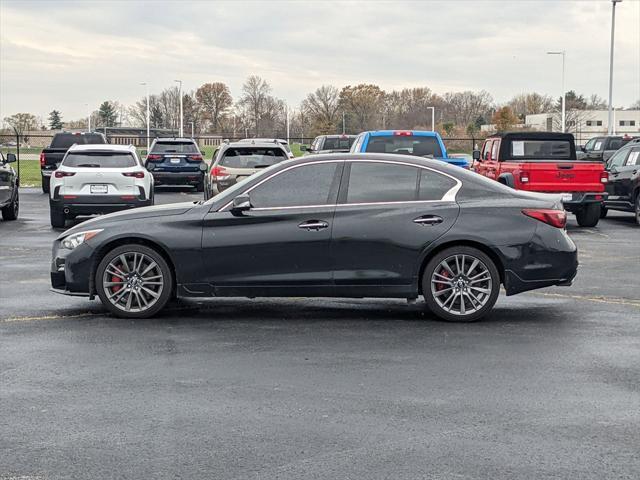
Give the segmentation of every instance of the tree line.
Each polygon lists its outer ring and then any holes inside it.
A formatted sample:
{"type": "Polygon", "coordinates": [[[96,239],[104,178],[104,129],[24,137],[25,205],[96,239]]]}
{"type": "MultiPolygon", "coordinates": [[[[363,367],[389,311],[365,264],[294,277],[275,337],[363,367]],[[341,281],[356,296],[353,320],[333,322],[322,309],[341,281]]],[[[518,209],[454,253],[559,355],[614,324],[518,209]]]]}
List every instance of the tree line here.
{"type": "MultiPolygon", "coordinates": [[[[498,105],[487,90],[437,93],[426,87],[405,88],[400,90],[385,91],[375,84],[348,85],[341,88],[331,85],[323,85],[308,94],[298,106],[291,108],[281,99],[273,95],[271,85],[263,78],[251,74],[244,83],[239,96],[234,99],[228,86],[222,82],[205,83],[196,89],[182,94],[184,134],[216,134],[231,137],[262,136],[285,136],[288,116],[291,137],[312,137],[320,134],[351,133],[376,129],[435,129],[448,136],[476,136],[482,124],[495,124],[498,130],[506,130],[523,121],[526,115],[561,111],[561,99],[534,92],[517,95],[504,104],[498,105]],[[433,125],[431,108],[435,109],[435,125],[433,125]]],[[[98,109],[90,113],[92,128],[125,126],[147,128],[147,98],[143,97],[130,106],[107,100],[101,103],[98,109]]],[[[179,130],[180,91],[176,85],[149,96],[149,127],[155,129],[179,130]]],[[[582,110],[607,109],[606,102],[597,95],[584,96],[571,90],[566,93],[567,125],[579,123],[582,110]]],[[[42,119],[27,113],[20,113],[4,119],[6,123],[23,131],[45,128],[42,119]]],[[[87,118],[64,122],[61,111],[53,110],[48,116],[48,127],[53,130],[64,128],[87,128],[87,118]]],[[[640,100],[630,107],[640,108],[640,100]]]]}

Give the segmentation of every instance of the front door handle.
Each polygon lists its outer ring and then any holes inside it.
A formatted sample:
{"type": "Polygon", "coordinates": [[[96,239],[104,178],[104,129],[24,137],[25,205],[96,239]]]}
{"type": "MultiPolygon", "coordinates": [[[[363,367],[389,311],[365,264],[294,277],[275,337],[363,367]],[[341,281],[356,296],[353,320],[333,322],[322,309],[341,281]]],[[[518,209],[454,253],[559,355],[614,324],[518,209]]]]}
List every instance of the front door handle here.
{"type": "Polygon", "coordinates": [[[443,218],[435,215],[426,215],[417,218],[413,220],[414,223],[422,225],[434,225],[439,224],[443,222],[443,218]]]}
{"type": "Polygon", "coordinates": [[[298,227],[299,228],[305,229],[311,231],[319,231],[319,230],[328,228],[329,224],[327,222],[319,220],[309,220],[299,224],[298,227]]]}

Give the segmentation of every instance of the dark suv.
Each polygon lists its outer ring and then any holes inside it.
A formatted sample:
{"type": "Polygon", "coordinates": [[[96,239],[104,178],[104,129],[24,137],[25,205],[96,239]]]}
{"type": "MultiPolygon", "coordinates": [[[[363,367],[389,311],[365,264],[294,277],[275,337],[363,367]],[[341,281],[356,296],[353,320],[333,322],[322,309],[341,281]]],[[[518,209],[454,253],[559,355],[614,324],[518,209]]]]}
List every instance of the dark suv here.
{"type": "Polygon", "coordinates": [[[355,135],[323,135],[316,137],[310,146],[301,146],[300,149],[307,152],[308,154],[327,153],[344,153],[349,152],[357,136],[355,135]]]}
{"type": "Polygon", "coordinates": [[[185,138],[160,138],[154,140],[146,158],[145,167],[151,172],[156,185],[191,185],[199,192],[203,192],[204,186],[203,179],[206,168],[201,151],[193,139],[185,138]]]}
{"type": "Polygon", "coordinates": [[[609,209],[635,213],[635,221],[640,226],[640,138],[630,142],[613,154],[607,163],[607,169],[609,173],[609,180],[606,185],[606,189],[608,196],[604,202],[604,207],[601,212],[601,217],[605,217],[609,209]]]}
{"type": "Polygon", "coordinates": [[[606,161],[619,149],[626,145],[633,137],[628,136],[605,136],[595,137],[591,139],[577,152],[579,160],[592,160],[606,161]]]}
{"type": "Polygon", "coordinates": [[[15,170],[9,164],[16,161],[16,156],[12,153],[8,153],[5,157],[0,151],[0,210],[5,221],[17,219],[19,210],[18,177],[15,170]]]}

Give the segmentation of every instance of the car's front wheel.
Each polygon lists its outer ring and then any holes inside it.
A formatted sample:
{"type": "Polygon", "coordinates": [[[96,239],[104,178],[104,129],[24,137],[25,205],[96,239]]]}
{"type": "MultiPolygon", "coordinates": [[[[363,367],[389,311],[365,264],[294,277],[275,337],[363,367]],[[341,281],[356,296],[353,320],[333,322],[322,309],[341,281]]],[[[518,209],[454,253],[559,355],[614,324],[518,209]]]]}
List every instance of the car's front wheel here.
{"type": "Polygon", "coordinates": [[[64,228],[66,223],[66,216],[62,209],[50,207],[50,223],[53,228],[64,228]]]}
{"type": "Polygon", "coordinates": [[[639,191],[636,195],[635,206],[635,218],[636,224],[640,226],[640,193],[639,191]]]}
{"type": "Polygon", "coordinates": [[[169,265],[160,253],[153,249],[142,245],[132,244],[118,247],[108,252],[99,263],[95,276],[95,287],[102,304],[113,314],[119,317],[130,318],[146,318],[152,316],[161,310],[173,295],[173,277],[169,265]]]}
{"type": "Polygon", "coordinates": [[[478,320],[486,315],[493,307],[499,295],[500,279],[498,270],[491,258],[478,249],[466,246],[457,246],[448,248],[436,254],[428,263],[425,268],[422,279],[422,292],[429,309],[440,318],[447,321],[468,322],[478,320]]]}

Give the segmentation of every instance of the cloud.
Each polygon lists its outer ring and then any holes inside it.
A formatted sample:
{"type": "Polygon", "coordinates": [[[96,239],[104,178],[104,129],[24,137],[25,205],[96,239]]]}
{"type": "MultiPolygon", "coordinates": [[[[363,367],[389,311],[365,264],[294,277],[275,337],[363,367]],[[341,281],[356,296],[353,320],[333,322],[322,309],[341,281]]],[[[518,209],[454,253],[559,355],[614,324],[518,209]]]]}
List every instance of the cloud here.
{"type": "MultiPolygon", "coordinates": [[[[345,85],[371,81],[386,89],[425,85],[438,92],[487,89],[499,102],[526,90],[560,95],[560,59],[545,55],[546,50],[567,50],[567,88],[605,96],[608,88],[608,48],[611,3],[603,0],[586,2],[528,1],[384,1],[372,2],[214,1],[115,1],[56,2],[3,0],[0,4],[0,117],[24,110],[44,116],[54,108],[61,110],[67,120],[84,115],[86,102],[97,105],[106,98],[131,104],[145,93],[138,83],[148,80],[154,92],[171,85],[176,77],[183,80],[186,89],[194,89],[204,82],[225,81],[238,96],[244,80],[251,73],[268,79],[276,95],[294,105],[321,84],[345,85]]],[[[618,6],[614,104],[629,105],[640,96],[640,2],[625,2],[618,6]]]]}

